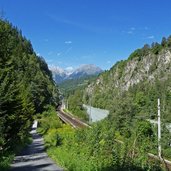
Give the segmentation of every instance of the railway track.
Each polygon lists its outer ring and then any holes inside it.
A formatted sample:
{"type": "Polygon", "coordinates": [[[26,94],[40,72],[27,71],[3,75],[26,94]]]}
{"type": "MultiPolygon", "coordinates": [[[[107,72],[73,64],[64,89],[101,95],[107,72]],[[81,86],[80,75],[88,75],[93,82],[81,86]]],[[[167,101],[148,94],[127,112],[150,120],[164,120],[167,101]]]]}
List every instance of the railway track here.
{"type": "Polygon", "coordinates": [[[80,128],[91,127],[89,125],[81,121],[77,118],[70,114],[63,112],[65,111],[59,110],[57,113],[60,119],[64,121],[64,122],[69,124],[74,128],[80,128]]]}

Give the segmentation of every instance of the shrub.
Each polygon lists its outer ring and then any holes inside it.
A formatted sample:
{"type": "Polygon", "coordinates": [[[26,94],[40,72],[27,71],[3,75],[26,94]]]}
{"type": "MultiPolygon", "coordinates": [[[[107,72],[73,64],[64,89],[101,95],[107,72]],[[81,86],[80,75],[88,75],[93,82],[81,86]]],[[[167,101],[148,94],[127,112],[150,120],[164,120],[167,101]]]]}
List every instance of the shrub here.
{"type": "Polygon", "coordinates": [[[61,144],[62,140],[57,131],[57,129],[49,129],[47,133],[44,137],[45,145],[47,147],[56,146],[61,144]]]}

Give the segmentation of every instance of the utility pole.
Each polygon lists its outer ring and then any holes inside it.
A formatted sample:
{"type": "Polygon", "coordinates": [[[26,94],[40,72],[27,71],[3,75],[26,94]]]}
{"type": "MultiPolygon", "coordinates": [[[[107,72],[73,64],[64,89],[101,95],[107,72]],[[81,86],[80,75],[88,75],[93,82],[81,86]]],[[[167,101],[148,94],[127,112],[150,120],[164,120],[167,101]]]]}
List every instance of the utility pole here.
{"type": "Polygon", "coordinates": [[[90,125],[91,123],[91,104],[92,106],[91,101],[92,100],[90,96],[90,107],[89,120],[90,125]]]}
{"type": "Polygon", "coordinates": [[[161,157],[161,126],[160,113],[160,100],[158,97],[158,155],[160,159],[161,157]]]}

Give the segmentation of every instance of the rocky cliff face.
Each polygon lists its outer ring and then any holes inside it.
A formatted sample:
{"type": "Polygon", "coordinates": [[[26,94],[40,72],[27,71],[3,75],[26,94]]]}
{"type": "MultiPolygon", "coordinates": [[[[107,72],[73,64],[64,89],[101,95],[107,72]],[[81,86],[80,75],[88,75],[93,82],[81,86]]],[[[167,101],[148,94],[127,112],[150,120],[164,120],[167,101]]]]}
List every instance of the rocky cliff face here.
{"type": "Polygon", "coordinates": [[[120,87],[120,89],[127,90],[130,88],[128,87],[135,85],[144,80],[153,81],[155,78],[164,79],[162,73],[168,74],[167,73],[171,72],[171,52],[168,50],[163,50],[157,55],[150,53],[147,55],[142,57],[142,60],[139,61],[137,58],[135,58],[127,62],[125,60],[125,66],[123,67],[123,71],[121,76],[118,80],[119,71],[118,66],[111,79],[113,79],[113,83],[115,87],[120,87]]]}
{"type": "Polygon", "coordinates": [[[106,88],[106,84],[109,84],[108,88],[109,87],[118,88],[122,90],[128,90],[130,86],[131,86],[135,85],[144,80],[147,80],[152,81],[157,78],[163,79],[167,79],[167,74],[167,73],[171,73],[171,51],[169,50],[163,50],[157,55],[151,54],[151,53],[145,56],[139,62],[139,59],[135,57],[134,59],[125,61],[122,61],[117,64],[110,70],[105,74],[102,74],[97,80],[95,84],[100,88],[100,86],[102,90],[104,85],[106,88]],[[166,74],[164,77],[163,73],[165,73],[166,74]]]}

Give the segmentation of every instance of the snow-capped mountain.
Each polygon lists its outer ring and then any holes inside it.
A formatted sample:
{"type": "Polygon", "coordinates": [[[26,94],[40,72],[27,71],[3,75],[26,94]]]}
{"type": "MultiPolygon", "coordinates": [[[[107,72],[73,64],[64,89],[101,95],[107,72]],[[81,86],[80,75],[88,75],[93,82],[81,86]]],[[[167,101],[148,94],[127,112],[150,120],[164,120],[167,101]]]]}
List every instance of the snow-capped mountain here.
{"type": "Polygon", "coordinates": [[[57,82],[55,83],[60,83],[64,81],[64,80],[73,79],[77,79],[83,77],[92,75],[96,75],[102,72],[102,69],[96,66],[91,64],[86,64],[88,65],[82,65],[78,68],[74,70],[72,67],[71,67],[64,69],[61,68],[57,66],[51,66],[48,68],[52,71],[54,80],[57,82]]]}
{"type": "Polygon", "coordinates": [[[49,66],[49,68],[52,72],[54,80],[58,83],[62,82],[64,79],[65,78],[67,77],[67,72],[63,69],[57,66],[49,66]]]}
{"type": "Polygon", "coordinates": [[[88,64],[90,65],[82,65],[78,68],[71,74],[70,73],[70,77],[69,75],[70,79],[75,79],[80,78],[86,76],[92,75],[96,75],[102,72],[102,69],[92,64],[88,64]]]}

